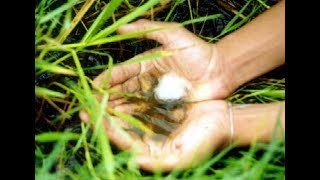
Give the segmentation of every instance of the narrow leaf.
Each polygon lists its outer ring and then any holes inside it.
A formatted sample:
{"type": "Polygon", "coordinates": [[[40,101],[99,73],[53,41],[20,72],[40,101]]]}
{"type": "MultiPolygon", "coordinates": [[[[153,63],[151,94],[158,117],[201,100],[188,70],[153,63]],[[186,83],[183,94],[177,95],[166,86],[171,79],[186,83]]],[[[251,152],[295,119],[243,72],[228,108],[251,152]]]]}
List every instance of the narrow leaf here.
{"type": "Polygon", "coordinates": [[[121,4],[123,0],[113,0],[106,5],[103,10],[99,15],[94,22],[90,27],[86,34],[84,36],[81,42],[83,42],[92,37],[101,27],[106,21],[114,12],[120,5],[121,4]]]}
{"type": "Polygon", "coordinates": [[[137,127],[145,132],[152,134],[153,134],[153,131],[145,125],[139,120],[130,115],[123,113],[119,111],[117,111],[111,108],[107,108],[108,111],[118,117],[122,120],[127,122],[135,126],[136,127],[137,127]]]}
{"type": "Polygon", "coordinates": [[[35,67],[36,69],[40,69],[41,71],[42,72],[47,71],[58,74],[63,74],[67,75],[76,76],[77,74],[77,73],[70,69],[57,65],[55,65],[51,63],[49,63],[45,61],[36,61],[35,67]]]}
{"type": "Polygon", "coordinates": [[[35,136],[35,141],[40,142],[51,142],[58,141],[62,139],[67,141],[72,140],[78,140],[80,138],[80,134],[68,132],[45,132],[47,133],[42,133],[35,136]]]}
{"type": "Polygon", "coordinates": [[[61,6],[50,12],[42,17],[41,16],[40,23],[40,24],[44,23],[50,20],[56,16],[67,10],[76,4],[79,0],[70,0],[69,2],[61,6]]]}
{"type": "Polygon", "coordinates": [[[36,86],[35,89],[35,94],[36,96],[45,97],[53,97],[64,98],[65,96],[65,94],[55,91],[45,88],[36,86]]]}
{"type": "Polygon", "coordinates": [[[101,31],[96,35],[92,38],[92,40],[96,40],[107,36],[115,31],[121,26],[128,23],[139,16],[146,12],[149,9],[155,5],[159,3],[160,0],[150,0],[141,6],[136,8],[134,11],[127,15],[123,17],[108,27],[101,31]]]}
{"type": "Polygon", "coordinates": [[[194,19],[192,19],[182,22],[181,24],[184,26],[189,24],[201,22],[214,19],[218,18],[222,16],[222,14],[213,14],[215,15],[211,15],[207,16],[194,19]]]}

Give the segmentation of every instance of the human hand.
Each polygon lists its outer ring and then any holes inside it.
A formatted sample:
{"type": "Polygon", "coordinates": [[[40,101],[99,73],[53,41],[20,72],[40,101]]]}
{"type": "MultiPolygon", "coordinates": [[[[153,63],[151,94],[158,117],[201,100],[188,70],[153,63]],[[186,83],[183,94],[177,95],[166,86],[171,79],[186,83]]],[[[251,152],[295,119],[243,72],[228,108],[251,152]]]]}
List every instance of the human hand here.
{"type": "MultiPolygon", "coordinates": [[[[211,99],[222,99],[228,96],[235,88],[230,86],[231,81],[232,82],[230,74],[224,64],[220,59],[219,53],[215,45],[206,42],[176,23],[156,22],[142,19],[122,27],[118,31],[118,33],[123,34],[143,30],[157,28],[162,28],[160,30],[149,33],[139,38],[145,38],[155,40],[162,44],[161,46],[143,53],[137,56],[141,56],[158,51],[179,50],[172,55],[151,61],[147,61],[139,63],[119,66],[112,69],[111,77],[109,82],[113,90],[132,93],[140,89],[140,85],[138,80],[140,75],[144,73],[148,73],[159,76],[172,71],[189,81],[192,86],[186,98],[187,101],[199,101],[211,99]]],[[[95,84],[99,84],[105,76],[106,72],[102,72],[95,80],[95,84]]],[[[116,96],[111,96],[110,100],[116,99],[116,96]]]]}
{"type": "MultiPolygon", "coordinates": [[[[123,150],[138,149],[137,154],[137,161],[138,166],[145,170],[152,171],[160,170],[163,171],[169,171],[175,169],[184,169],[198,164],[211,155],[215,151],[230,142],[230,130],[228,106],[226,102],[221,100],[216,100],[214,101],[206,101],[195,103],[190,103],[185,106],[183,118],[179,120],[179,124],[177,128],[167,136],[156,134],[151,135],[146,133],[142,135],[133,130],[128,130],[133,126],[115,117],[113,118],[117,123],[125,129],[130,136],[129,138],[118,130],[115,125],[108,120],[104,120],[104,125],[109,138],[113,144],[123,150]]],[[[136,104],[122,104],[111,107],[115,109],[126,113],[133,114],[137,109],[136,104]]],[[[84,111],[82,111],[79,116],[83,121],[88,122],[89,118],[88,114],[84,111]]]]}
{"type": "MultiPolygon", "coordinates": [[[[220,60],[217,50],[214,44],[207,43],[176,23],[171,23],[155,22],[147,20],[140,20],[122,27],[118,32],[123,34],[146,29],[161,28],[161,30],[146,34],[144,38],[152,39],[160,42],[162,46],[148,51],[137,56],[142,56],[156,51],[180,49],[179,51],[170,56],[150,61],[139,63],[114,67],[111,72],[111,76],[109,80],[110,90],[115,91],[137,93],[144,91],[144,82],[147,82],[145,74],[148,74],[154,77],[159,77],[168,72],[174,72],[190,82],[192,86],[184,100],[187,102],[194,102],[216,98],[223,98],[227,96],[232,92],[228,85],[228,72],[224,69],[225,65],[220,60]]],[[[179,123],[177,128],[165,138],[162,135],[162,140],[158,141],[156,140],[160,135],[156,138],[149,135],[142,135],[133,131],[127,132],[131,135],[131,139],[120,133],[114,125],[110,124],[110,120],[104,120],[106,131],[112,143],[124,150],[132,148],[133,144],[139,147],[138,162],[139,166],[144,169],[152,171],[158,169],[166,171],[178,168],[183,168],[192,166],[200,162],[208,156],[221,145],[228,141],[229,135],[229,125],[226,121],[228,116],[226,103],[223,101],[206,101],[187,105],[184,114],[183,118],[179,118],[179,123]]],[[[134,113],[134,104],[124,104],[127,100],[111,93],[108,104],[108,107],[130,114],[134,113]]],[[[106,76],[106,71],[94,79],[94,86],[100,86],[106,76]]],[[[114,117],[118,124],[127,129],[131,126],[118,118],[114,117]]],[[[84,121],[90,121],[88,116],[83,110],[79,117],[84,121]]]]}

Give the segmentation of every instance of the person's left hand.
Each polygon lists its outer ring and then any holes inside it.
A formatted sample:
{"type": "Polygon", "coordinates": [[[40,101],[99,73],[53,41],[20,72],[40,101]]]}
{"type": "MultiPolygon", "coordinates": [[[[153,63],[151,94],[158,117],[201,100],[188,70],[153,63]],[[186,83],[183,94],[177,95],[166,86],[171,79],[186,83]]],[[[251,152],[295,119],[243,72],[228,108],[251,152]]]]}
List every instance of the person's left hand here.
{"type": "MultiPolygon", "coordinates": [[[[215,151],[222,146],[227,145],[230,141],[230,130],[228,105],[226,101],[218,100],[213,101],[206,101],[195,103],[187,104],[184,113],[183,119],[179,121],[179,126],[170,134],[167,136],[159,136],[149,135],[145,133],[143,137],[134,131],[129,130],[132,126],[114,116],[113,119],[126,130],[128,134],[121,133],[109,120],[104,119],[104,125],[108,136],[112,143],[121,149],[124,150],[134,149],[134,147],[138,147],[137,161],[138,166],[145,170],[152,171],[160,170],[165,171],[188,168],[198,164],[211,155],[215,151]]],[[[116,110],[131,114],[134,113],[136,105],[134,104],[123,104],[112,107],[116,110]]],[[[84,111],[80,112],[80,117],[83,121],[88,122],[89,118],[88,114],[84,111]]]]}
{"type": "MultiPolygon", "coordinates": [[[[136,58],[158,52],[163,53],[172,53],[171,55],[157,58],[152,60],[129,64],[123,64],[112,68],[109,83],[110,87],[101,87],[113,91],[131,93],[141,90],[140,79],[142,74],[148,73],[158,78],[163,75],[169,72],[173,72],[190,83],[191,85],[185,98],[188,102],[193,102],[216,99],[223,99],[232,93],[235,89],[232,73],[229,69],[223,58],[223,54],[219,53],[218,47],[212,43],[206,42],[177,23],[171,22],[165,22],[153,21],[141,19],[132,23],[125,25],[118,29],[118,33],[123,34],[138,32],[144,30],[148,30],[159,29],[148,33],[138,38],[144,38],[154,40],[162,45],[135,56],[136,58]]],[[[106,70],[94,79],[95,84],[99,86],[106,76],[106,70]]],[[[110,100],[114,100],[120,98],[111,93],[110,100]]]]}

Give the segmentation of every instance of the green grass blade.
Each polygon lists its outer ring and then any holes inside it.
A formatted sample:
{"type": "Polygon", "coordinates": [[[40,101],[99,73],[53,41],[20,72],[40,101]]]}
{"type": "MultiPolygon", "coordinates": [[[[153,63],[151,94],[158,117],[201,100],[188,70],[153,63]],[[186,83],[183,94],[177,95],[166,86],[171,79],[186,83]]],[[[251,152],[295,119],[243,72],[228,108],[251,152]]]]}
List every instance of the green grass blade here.
{"type": "Polygon", "coordinates": [[[271,90],[269,89],[261,89],[263,90],[258,90],[249,94],[246,95],[241,98],[236,100],[235,102],[237,102],[253,96],[255,96],[263,94],[271,90]]]}
{"type": "Polygon", "coordinates": [[[82,7],[81,8],[79,12],[78,11],[76,16],[75,16],[70,24],[70,27],[68,28],[64,28],[64,31],[61,31],[61,32],[57,38],[58,40],[58,42],[62,43],[72,31],[80,21],[85,14],[89,9],[95,1],[96,0],[86,0],[86,1],[82,7]]]}
{"type": "Polygon", "coordinates": [[[265,91],[255,90],[244,90],[244,92],[248,91],[247,92],[257,93],[262,96],[266,96],[270,97],[274,99],[285,98],[285,90],[269,90],[265,91]]]}
{"type": "Polygon", "coordinates": [[[195,177],[203,175],[207,169],[208,169],[215,163],[221,159],[230,151],[236,146],[234,145],[230,145],[232,146],[229,146],[218,154],[216,155],[211,159],[202,165],[197,168],[194,172],[194,175],[195,177]]]}
{"type": "MultiPolygon", "coordinates": [[[[98,179],[98,178],[93,165],[90,154],[87,141],[86,137],[84,136],[83,142],[85,151],[85,157],[87,161],[86,163],[88,167],[89,171],[94,178],[97,179],[98,179]]],[[[83,132],[87,132],[85,130],[84,123],[81,123],[81,130],[83,135],[83,132]]]]}
{"type": "Polygon", "coordinates": [[[253,0],[249,0],[234,17],[225,27],[222,31],[222,34],[225,34],[229,29],[235,22],[244,11],[249,5],[252,1],[253,0]]]}
{"type": "Polygon", "coordinates": [[[59,7],[45,15],[41,17],[41,18],[39,22],[41,24],[46,22],[50,20],[56,16],[60,14],[74,6],[79,0],[70,0],[70,1],[59,7]]]}
{"type": "Polygon", "coordinates": [[[117,91],[113,91],[107,90],[110,94],[114,94],[119,95],[125,97],[135,98],[144,99],[144,97],[140,95],[132,93],[129,93],[117,91]]]}
{"type": "Polygon", "coordinates": [[[68,132],[45,132],[47,133],[42,133],[35,136],[35,141],[40,142],[52,142],[62,140],[67,141],[74,140],[78,140],[80,138],[80,134],[68,132]]]}
{"type": "Polygon", "coordinates": [[[72,114],[73,114],[81,110],[82,108],[83,110],[83,106],[79,106],[81,105],[77,106],[76,107],[71,109],[66,112],[62,113],[52,120],[52,122],[55,122],[64,118],[70,118],[72,114]]]}
{"type": "Polygon", "coordinates": [[[170,51],[159,51],[148,54],[141,56],[137,56],[130,59],[121,63],[116,64],[116,66],[121,65],[125,65],[129,64],[138,63],[145,61],[153,60],[158,58],[162,58],[165,57],[170,56],[176,52],[180,50],[172,50],[170,51]]]}
{"type": "MultiPolygon", "coordinates": [[[[99,147],[102,159],[102,164],[103,168],[106,173],[107,177],[105,178],[110,179],[115,179],[114,172],[114,167],[113,152],[112,154],[110,143],[104,128],[103,121],[103,117],[105,116],[106,112],[107,104],[109,97],[109,93],[105,93],[103,97],[99,107],[97,107],[98,111],[96,115],[95,113],[91,118],[91,119],[97,117],[94,121],[94,128],[92,137],[90,143],[94,143],[96,138],[98,141],[98,147],[99,147]]],[[[94,108],[88,110],[93,110],[96,108],[94,108]]]]}
{"type": "Polygon", "coordinates": [[[92,25],[91,25],[89,29],[82,39],[81,42],[83,42],[89,39],[94,35],[95,35],[98,30],[99,30],[109,17],[113,14],[115,10],[119,7],[123,0],[112,0],[112,1],[108,3],[101,13],[99,15],[92,25]]]}
{"type": "Polygon", "coordinates": [[[225,34],[238,28],[248,21],[248,20],[252,18],[255,13],[256,15],[256,13],[260,6],[258,7],[253,9],[249,14],[250,15],[248,15],[243,19],[239,22],[235,24],[224,32],[223,34],[225,34]]]}
{"type": "Polygon", "coordinates": [[[98,129],[102,126],[103,126],[103,119],[104,115],[106,112],[107,104],[109,97],[109,93],[105,93],[100,104],[100,105],[97,110],[96,115],[97,113],[96,117],[97,117],[95,121],[94,119],[94,127],[93,134],[91,140],[91,142],[94,142],[97,136],[99,131],[98,129]]]}
{"type": "Polygon", "coordinates": [[[115,179],[114,170],[114,160],[113,155],[108,137],[107,136],[103,127],[101,126],[100,125],[99,131],[98,140],[101,153],[102,159],[102,164],[105,169],[107,175],[107,179],[113,180],[115,179]]]}
{"type": "Polygon", "coordinates": [[[106,56],[111,55],[109,53],[97,51],[95,50],[88,50],[84,49],[80,51],[83,53],[89,53],[102,56],[106,56]]]}
{"type": "Polygon", "coordinates": [[[271,7],[265,3],[265,2],[261,0],[257,0],[258,2],[266,8],[269,9],[271,7]]]}
{"type": "Polygon", "coordinates": [[[170,10],[164,21],[167,22],[169,19],[171,15],[178,5],[183,3],[185,0],[179,0],[175,1],[175,4],[174,5],[170,10]]]}
{"type": "Polygon", "coordinates": [[[35,95],[41,97],[53,97],[64,98],[65,96],[65,94],[55,91],[45,88],[37,86],[35,88],[35,95]]]}
{"type": "Polygon", "coordinates": [[[47,1],[40,1],[38,5],[35,10],[35,24],[38,25],[39,23],[39,21],[43,15],[46,2],[47,1]]]}
{"type": "Polygon", "coordinates": [[[36,179],[48,179],[42,177],[47,177],[52,174],[49,174],[49,170],[52,168],[56,161],[60,156],[60,155],[65,149],[65,141],[61,140],[55,144],[55,145],[53,149],[48,156],[44,159],[42,161],[43,164],[42,164],[41,168],[37,169],[35,175],[36,179]]]}
{"type": "MultiPolygon", "coordinates": [[[[81,134],[81,135],[75,146],[72,151],[73,154],[75,154],[81,146],[82,144],[86,139],[86,137],[88,133],[90,126],[90,124],[89,124],[84,128],[86,129],[82,129],[81,134]]],[[[85,123],[81,122],[81,125],[85,123]]]]}
{"type": "MultiPolygon", "coordinates": [[[[40,69],[41,72],[47,71],[50,72],[57,74],[61,74],[73,76],[77,76],[77,73],[74,71],[70,69],[62,67],[62,66],[51,64],[53,63],[49,63],[45,61],[37,61],[35,64],[35,68],[38,69],[40,69]]],[[[36,74],[38,74],[37,72],[36,74]]]]}
{"type": "Polygon", "coordinates": [[[185,21],[179,24],[182,24],[184,26],[190,24],[201,22],[214,19],[222,17],[222,14],[215,14],[207,16],[194,19],[192,19],[185,21]]]}
{"type": "Polygon", "coordinates": [[[109,58],[108,61],[108,67],[106,75],[101,84],[101,88],[105,89],[110,87],[109,83],[109,79],[110,79],[113,66],[113,60],[112,56],[109,55],[108,58],[109,58]]]}
{"type": "Polygon", "coordinates": [[[120,41],[137,37],[141,36],[148,33],[156,31],[162,29],[160,28],[153,28],[155,29],[151,29],[134,32],[126,34],[116,35],[110,37],[104,38],[99,39],[88,43],[87,42],[83,42],[77,43],[60,45],[44,46],[40,46],[37,48],[41,49],[44,48],[52,50],[60,50],[74,48],[84,48],[89,46],[100,45],[108,43],[120,41]]]}
{"type": "Polygon", "coordinates": [[[46,34],[47,37],[50,37],[52,34],[53,29],[57,27],[57,25],[59,22],[61,15],[60,13],[59,15],[58,15],[52,20],[50,25],[48,29],[48,32],[46,34]]]}
{"type": "MultiPolygon", "coordinates": [[[[79,95],[80,92],[75,91],[75,87],[74,89],[72,85],[71,84],[71,88],[68,87],[63,84],[57,82],[53,82],[53,84],[63,89],[76,95],[79,95]]],[[[70,86],[71,83],[67,80],[66,79],[66,84],[70,86]]]]}
{"type": "Polygon", "coordinates": [[[91,91],[87,81],[86,80],[85,75],[82,68],[78,57],[75,51],[73,50],[72,49],[71,53],[77,69],[78,74],[80,78],[80,81],[85,93],[86,97],[90,98],[91,97],[92,97],[91,91]]]}
{"type": "Polygon", "coordinates": [[[153,132],[153,131],[141,122],[141,121],[134,117],[130,115],[123,113],[119,111],[117,111],[111,108],[106,109],[111,113],[118,117],[122,120],[128,122],[130,124],[131,124],[147,133],[152,134],[153,132]]]}
{"type": "Polygon", "coordinates": [[[163,29],[161,28],[152,28],[154,29],[150,29],[138,31],[126,34],[117,35],[111,36],[113,37],[103,38],[99,39],[92,42],[88,43],[88,46],[97,45],[113,42],[129,39],[138,37],[148,33],[152,32],[163,29]]]}
{"type": "MultiPolygon", "coordinates": [[[[189,12],[191,20],[192,21],[194,20],[193,15],[193,13],[191,5],[190,0],[188,0],[188,4],[189,12]]],[[[192,23],[193,33],[195,33],[195,27],[193,23],[192,23]]]]}
{"type": "Polygon", "coordinates": [[[82,69],[86,71],[87,70],[95,70],[102,69],[106,69],[110,66],[106,65],[96,65],[98,66],[87,67],[82,69]]]}
{"type": "Polygon", "coordinates": [[[101,31],[92,38],[92,40],[97,40],[101,38],[103,38],[107,36],[115,31],[121,26],[128,23],[139,16],[146,12],[149,9],[159,3],[160,0],[150,0],[141,6],[136,8],[134,11],[127,15],[123,17],[108,27],[101,31]]]}
{"type": "MultiPolygon", "coordinates": [[[[61,29],[60,33],[62,33],[69,29],[72,29],[71,25],[72,17],[72,13],[73,9],[71,8],[67,10],[66,11],[64,17],[63,25],[61,29]]],[[[59,36],[61,35],[58,35],[58,37],[56,39],[57,42],[60,43],[62,43],[59,40],[59,36]]]]}
{"type": "Polygon", "coordinates": [[[134,6],[130,4],[129,0],[124,0],[125,4],[131,9],[135,7],[134,6]]]}

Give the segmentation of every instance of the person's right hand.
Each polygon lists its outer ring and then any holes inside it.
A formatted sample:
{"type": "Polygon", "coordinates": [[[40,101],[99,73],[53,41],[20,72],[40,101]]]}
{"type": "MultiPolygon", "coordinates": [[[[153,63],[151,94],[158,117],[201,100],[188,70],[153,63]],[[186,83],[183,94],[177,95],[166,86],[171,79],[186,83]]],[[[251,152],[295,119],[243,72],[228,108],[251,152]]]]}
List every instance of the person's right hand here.
{"type": "MultiPolygon", "coordinates": [[[[174,118],[176,122],[179,122],[177,127],[167,136],[160,134],[149,134],[145,133],[142,135],[136,131],[133,130],[133,125],[116,117],[112,119],[125,130],[127,134],[127,136],[116,128],[115,124],[106,119],[103,121],[106,132],[111,142],[119,148],[123,150],[131,150],[137,148],[137,153],[136,160],[138,166],[144,170],[153,171],[159,170],[164,171],[170,171],[176,169],[185,169],[197,165],[210,156],[219,149],[231,143],[230,119],[227,102],[222,100],[214,100],[187,104],[182,113],[177,114],[173,113],[174,118]]],[[[129,114],[134,114],[139,108],[139,104],[124,104],[113,107],[116,110],[129,114]]],[[[89,116],[85,111],[80,111],[80,119],[85,122],[90,122],[89,116]]]]}
{"type": "MultiPolygon", "coordinates": [[[[187,101],[199,101],[213,99],[222,99],[227,97],[235,88],[231,86],[232,82],[231,73],[228,72],[227,67],[223,62],[219,53],[215,45],[204,41],[183,27],[176,23],[159,22],[142,19],[122,27],[118,31],[119,34],[124,34],[149,29],[158,28],[162,29],[146,34],[141,38],[145,38],[155,40],[162,44],[161,46],[138,55],[141,56],[158,51],[179,50],[173,54],[173,55],[149,61],[127,65],[123,65],[115,67],[112,70],[111,77],[109,82],[113,90],[117,91],[133,93],[141,90],[141,85],[139,82],[140,75],[144,73],[149,73],[158,76],[158,77],[168,72],[174,72],[187,80],[192,84],[192,88],[190,89],[186,98],[187,101]]],[[[97,76],[94,81],[96,85],[100,85],[103,80],[106,76],[106,71],[97,76]]],[[[116,99],[115,96],[111,96],[110,100],[116,99]]]]}

